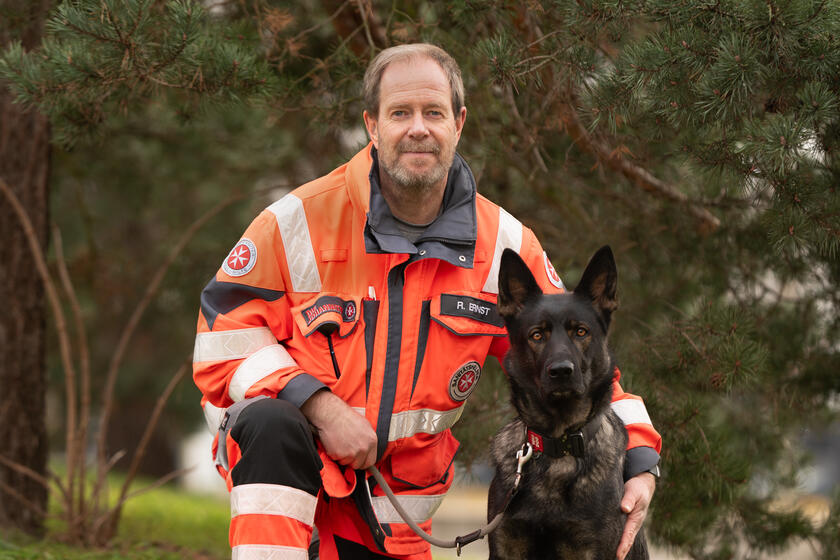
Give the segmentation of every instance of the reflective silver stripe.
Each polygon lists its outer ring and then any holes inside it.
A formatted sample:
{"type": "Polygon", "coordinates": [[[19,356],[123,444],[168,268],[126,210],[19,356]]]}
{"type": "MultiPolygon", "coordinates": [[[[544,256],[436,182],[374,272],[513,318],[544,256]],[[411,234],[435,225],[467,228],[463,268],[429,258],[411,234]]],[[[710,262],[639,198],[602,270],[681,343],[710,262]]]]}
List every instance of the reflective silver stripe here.
{"type": "MultiPolygon", "coordinates": [[[[441,504],[446,494],[440,494],[438,495],[401,495],[397,496],[399,502],[414,521],[419,523],[430,519],[441,504]]],[[[377,518],[380,523],[404,523],[404,521],[386,496],[378,496],[371,499],[372,505],[377,518]]]]}
{"type": "Polygon", "coordinates": [[[652,424],[651,420],[642,401],[635,399],[629,398],[612,402],[611,407],[619,417],[625,425],[640,423],[652,424]]]}
{"type": "Polygon", "coordinates": [[[232,560],[308,560],[308,555],[307,550],[293,547],[270,545],[239,545],[232,548],[232,560]]]}
{"type": "MultiPolygon", "coordinates": [[[[391,420],[389,431],[389,441],[395,441],[402,438],[410,437],[418,433],[436,434],[442,432],[451,427],[458,421],[463,411],[463,406],[447,411],[440,411],[428,409],[411,410],[393,414],[391,420]]],[[[365,417],[365,408],[353,407],[354,411],[365,417]]]]}
{"type": "Polygon", "coordinates": [[[194,354],[193,361],[198,362],[239,359],[248,357],[259,349],[278,342],[267,326],[227,331],[209,332],[198,333],[195,340],[194,354]]]}
{"type": "Polygon", "coordinates": [[[395,441],[402,438],[410,437],[418,433],[436,434],[442,432],[451,427],[458,421],[463,410],[463,406],[449,411],[440,411],[428,409],[411,410],[393,414],[389,430],[389,441],[395,441]]]}
{"type": "Polygon", "coordinates": [[[209,402],[206,402],[203,406],[203,410],[206,423],[211,433],[215,435],[219,428],[226,409],[217,407],[209,402]]]}
{"type": "Polygon", "coordinates": [[[243,361],[238,367],[231,380],[228,393],[231,399],[235,402],[242,400],[250,387],[261,380],[279,369],[296,366],[296,363],[283,346],[279,344],[274,344],[262,348],[243,361]]]}
{"type": "Polygon", "coordinates": [[[270,484],[243,484],[245,485],[234,486],[230,493],[231,517],[250,514],[262,514],[283,516],[294,519],[311,526],[314,522],[317,498],[302,490],[286,486],[270,484]]]}
{"type": "Polygon", "coordinates": [[[287,265],[292,284],[292,290],[296,292],[319,292],[321,288],[321,281],[313,248],[306,216],[301,200],[292,194],[288,194],[267,208],[275,215],[285,250],[287,265]]]}
{"type": "Polygon", "coordinates": [[[498,276],[501,256],[505,248],[510,248],[518,252],[521,252],[522,238],[522,224],[500,206],[499,226],[493,258],[492,266],[484,285],[483,291],[490,293],[498,293],[498,276]]]}

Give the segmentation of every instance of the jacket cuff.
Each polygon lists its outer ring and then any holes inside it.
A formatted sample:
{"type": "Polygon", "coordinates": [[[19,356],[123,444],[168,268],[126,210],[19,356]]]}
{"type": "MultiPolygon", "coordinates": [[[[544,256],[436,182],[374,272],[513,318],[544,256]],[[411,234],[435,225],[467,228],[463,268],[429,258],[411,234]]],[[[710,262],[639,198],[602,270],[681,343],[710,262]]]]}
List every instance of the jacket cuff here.
{"type": "Polygon", "coordinates": [[[659,453],[651,447],[639,446],[627,450],[626,452],[623,477],[625,481],[643,472],[651,471],[658,466],[660,459],[659,453]]]}
{"type": "Polygon", "coordinates": [[[316,378],[306,373],[301,373],[290,380],[282,390],[277,394],[277,398],[289,402],[299,408],[316,392],[322,389],[328,389],[328,387],[316,378]]]}

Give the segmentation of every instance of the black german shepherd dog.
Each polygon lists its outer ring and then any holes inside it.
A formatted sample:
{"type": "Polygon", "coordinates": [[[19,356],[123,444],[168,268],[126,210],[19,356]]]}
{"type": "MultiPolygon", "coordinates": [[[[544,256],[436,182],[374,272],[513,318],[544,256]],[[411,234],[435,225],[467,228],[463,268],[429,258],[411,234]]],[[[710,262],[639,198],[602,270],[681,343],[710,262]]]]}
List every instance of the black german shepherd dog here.
{"type": "MultiPolygon", "coordinates": [[[[573,293],[544,295],[527,266],[515,252],[507,249],[502,256],[499,280],[498,310],[505,322],[512,345],[504,361],[509,380],[512,402],[519,416],[500,430],[491,447],[496,471],[488,496],[488,520],[507,507],[500,525],[489,537],[490,559],[523,560],[614,560],[627,515],[619,510],[623,491],[623,466],[627,435],[623,424],[610,407],[614,366],[606,341],[612,312],[617,308],[616,292],[617,272],[611,248],[603,247],[593,255],[573,293]],[[523,465],[521,484],[513,494],[517,463],[516,454],[528,441],[533,447],[533,457],[523,465]]],[[[644,535],[640,530],[627,560],[647,560],[648,554],[644,535]]]]}

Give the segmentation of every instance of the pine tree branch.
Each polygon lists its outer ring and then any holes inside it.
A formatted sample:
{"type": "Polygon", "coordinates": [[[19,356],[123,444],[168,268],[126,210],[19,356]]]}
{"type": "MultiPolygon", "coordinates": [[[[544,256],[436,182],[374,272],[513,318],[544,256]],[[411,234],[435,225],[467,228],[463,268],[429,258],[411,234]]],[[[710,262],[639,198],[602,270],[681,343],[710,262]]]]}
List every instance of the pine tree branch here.
{"type": "Polygon", "coordinates": [[[825,6],[827,0],[822,0],[811,15],[805,20],[802,23],[803,26],[808,24],[812,21],[821,13],[825,6]]]}
{"type": "MultiPolygon", "coordinates": [[[[332,19],[333,26],[337,33],[348,45],[351,51],[357,56],[362,57],[369,51],[373,51],[377,48],[381,49],[387,46],[387,37],[383,27],[375,13],[370,10],[367,14],[359,0],[354,0],[353,5],[356,9],[352,10],[342,11],[332,19]],[[357,32],[362,29],[367,32],[366,38],[357,37],[357,32]]],[[[337,8],[336,3],[332,0],[322,0],[322,5],[327,12],[331,12],[337,8]]]]}
{"type": "Polygon", "coordinates": [[[362,23],[371,53],[377,49],[373,39],[370,26],[368,23],[368,18],[373,16],[372,10],[370,4],[364,0],[356,0],[356,5],[359,12],[362,23]]]}
{"type": "Polygon", "coordinates": [[[548,173],[548,168],[541,154],[540,155],[536,136],[529,131],[517,107],[512,85],[508,83],[504,87],[504,91],[505,99],[512,115],[515,127],[518,133],[526,143],[525,151],[530,151],[539,169],[545,173],[548,173]]]}
{"type": "Polygon", "coordinates": [[[560,101],[558,105],[562,121],[566,131],[572,139],[580,148],[594,156],[599,163],[623,175],[633,183],[644,190],[659,197],[684,205],[690,214],[699,221],[699,232],[706,234],[715,231],[720,225],[719,219],[706,209],[690,199],[686,195],[670,185],[659,179],[642,167],[634,164],[603,143],[592,137],[581,122],[573,103],[574,96],[570,93],[567,100],[560,101]]]}

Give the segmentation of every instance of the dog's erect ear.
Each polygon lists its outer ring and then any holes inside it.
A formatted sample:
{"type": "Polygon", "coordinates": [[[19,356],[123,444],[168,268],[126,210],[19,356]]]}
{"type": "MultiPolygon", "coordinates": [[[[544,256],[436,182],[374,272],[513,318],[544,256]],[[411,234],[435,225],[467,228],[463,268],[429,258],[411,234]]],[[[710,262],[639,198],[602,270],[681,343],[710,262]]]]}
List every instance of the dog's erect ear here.
{"type": "Polygon", "coordinates": [[[520,310],[527,301],[543,293],[530,270],[520,256],[514,251],[510,249],[505,249],[501,257],[498,282],[499,290],[497,307],[500,315],[504,318],[512,317],[520,310]]]}
{"type": "Polygon", "coordinates": [[[617,281],[617,270],[613,254],[609,246],[604,246],[595,253],[589,261],[581,279],[574,291],[575,294],[584,295],[591,299],[604,318],[608,326],[611,314],[618,308],[618,302],[616,297],[617,281]]]}

